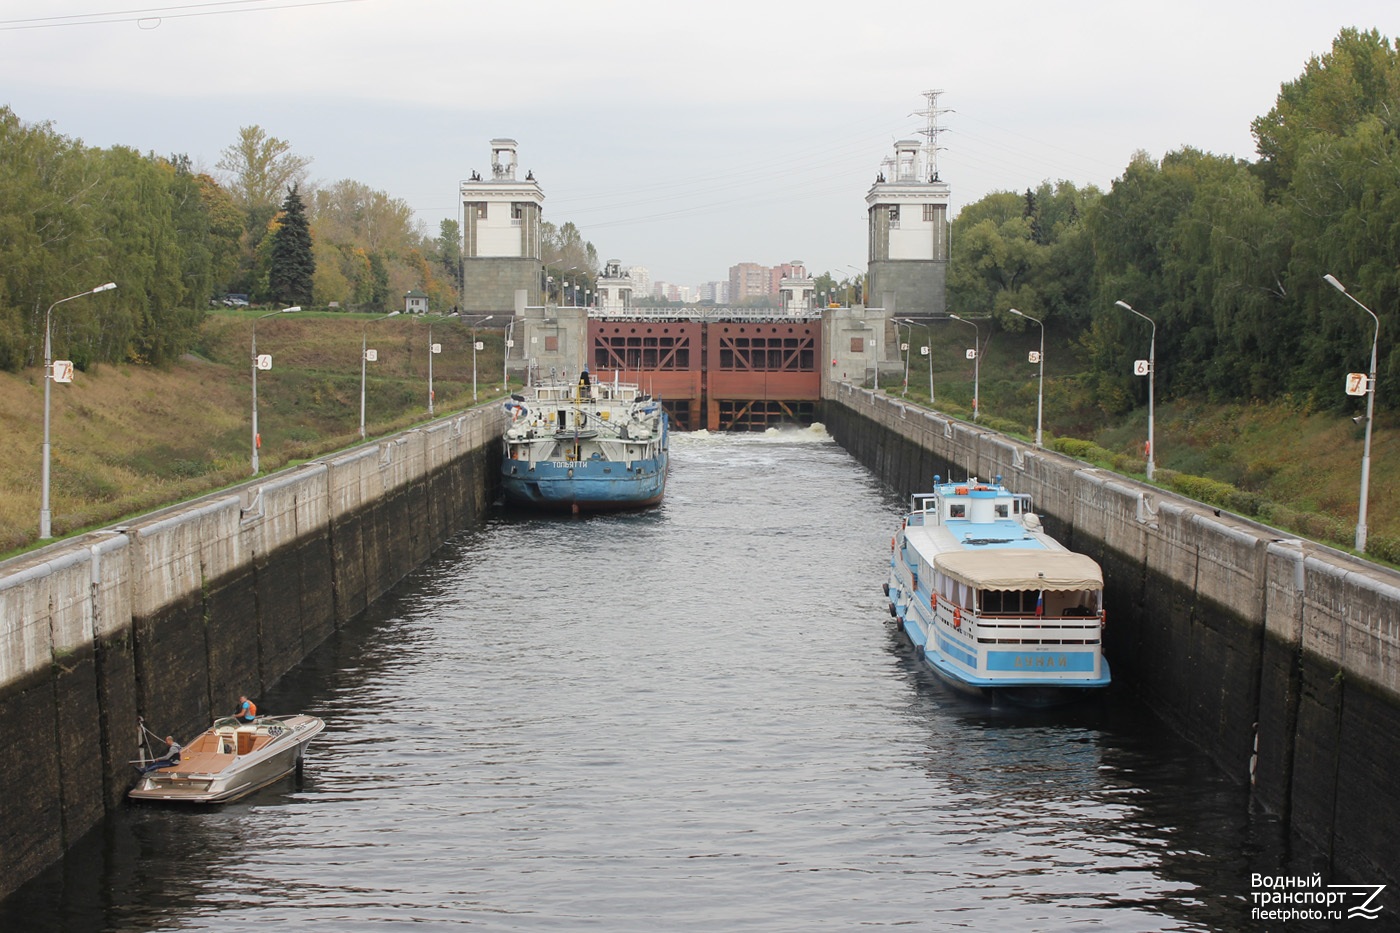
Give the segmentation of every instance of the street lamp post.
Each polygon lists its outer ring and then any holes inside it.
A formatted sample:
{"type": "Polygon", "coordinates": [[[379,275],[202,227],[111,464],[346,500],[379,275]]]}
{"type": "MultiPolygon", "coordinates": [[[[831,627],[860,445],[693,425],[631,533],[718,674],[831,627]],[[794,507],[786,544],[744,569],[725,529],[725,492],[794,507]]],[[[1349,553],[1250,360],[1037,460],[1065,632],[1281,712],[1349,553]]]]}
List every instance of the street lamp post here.
{"type": "Polygon", "coordinates": [[[513,345],[513,329],[515,321],[514,315],[508,324],[506,329],[503,350],[503,374],[502,393],[508,392],[508,363],[509,353],[513,345]]]}
{"type": "Polygon", "coordinates": [[[251,388],[252,392],[251,419],[251,475],[256,476],[260,469],[259,461],[260,439],[258,420],[257,375],[260,368],[271,369],[271,356],[268,355],[261,366],[256,344],[256,329],[257,321],[273,315],[301,311],[300,305],[290,307],[267,312],[255,318],[252,325],[251,348],[251,388]]]}
{"type": "Polygon", "coordinates": [[[980,329],[976,323],[962,318],[955,314],[948,314],[951,319],[960,321],[974,327],[975,333],[975,344],[972,354],[974,366],[973,420],[978,422],[980,411],[980,329]]]}
{"type": "Polygon", "coordinates": [[[1155,469],[1154,414],[1155,396],[1155,321],[1138,311],[1122,300],[1116,300],[1116,305],[1147,321],[1151,326],[1151,338],[1147,371],[1149,379],[1149,400],[1146,475],[1148,480],[1153,480],[1155,469]]]}
{"type": "Polygon", "coordinates": [[[474,321],[471,326],[472,362],[473,401],[476,402],[478,398],[477,377],[477,357],[478,343],[476,339],[476,327],[491,319],[495,315],[488,315],[478,320],[474,321]]]}
{"type": "Polygon", "coordinates": [[[1375,322],[1375,328],[1366,393],[1368,397],[1367,406],[1365,437],[1362,464],[1358,519],[1355,535],[1355,549],[1365,554],[1367,535],[1367,514],[1371,443],[1374,405],[1376,386],[1378,342],[1380,322],[1376,314],[1348,292],[1344,286],[1332,274],[1325,274],[1324,280],[1345,295],[1369,314],[1375,322]]]}
{"type": "Polygon", "coordinates": [[[909,377],[910,348],[912,344],[912,334],[913,322],[906,319],[904,320],[896,320],[897,333],[900,326],[906,327],[906,341],[902,343],[900,348],[905,358],[905,366],[903,384],[901,395],[902,398],[907,397],[907,393],[909,377]]]}
{"type": "MultiPolygon", "coordinates": [[[[366,437],[366,364],[369,360],[371,352],[367,346],[367,331],[370,324],[398,315],[399,311],[394,311],[382,316],[366,321],[362,330],[361,377],[360,406],[359,433],[362,440],[366,437]]],[[[377,352],[374,358],[377,359],[377,352]]]]}
{"type": "Polygon", "coordinates": [[[441,351],[440,345],[433,342],[432,337],[432,323],[428,321],[428,412],[431,418],[435,412],[435,394],[433,378],[434,355],[441,351]]]}
{"type": "Polygon", "coordinates": [[[114,282],[109,282],[92,289],[54,302],[46,311],[45,322],[44,367],[44,410],[42,456],[42,479],[40,521],[40,539],[51,539],[50,480],[50,398],[53,369],[51,342],[51,314],[58,305],[78,298],[111,290],[117,287],[114,282]]]}
{"type": "Polygon", "coordinates": [[[1039,363],[1039,377],[1036,432],[1035,443],[1037,447],[1042,447],[1043,382],[1044,370],[1044,331],[1043,322],[1014,308],[1009,308],[1010,313],[1020,316],[1037,324],[1040,328],[1040,349],[1035,362],[1039,363]]]}
{"type": "MultiPolygon", "coordinates": [[[[850,264],[843,264],[843,267],[854,272],[855,276],[854,282],[858,290],[857,295],[861,300],[860,304],[864,306],[864,286],[863,279],[865,272],[850,264]]],[[[848,299],[848,306],[852,303],[848,299]]]]}

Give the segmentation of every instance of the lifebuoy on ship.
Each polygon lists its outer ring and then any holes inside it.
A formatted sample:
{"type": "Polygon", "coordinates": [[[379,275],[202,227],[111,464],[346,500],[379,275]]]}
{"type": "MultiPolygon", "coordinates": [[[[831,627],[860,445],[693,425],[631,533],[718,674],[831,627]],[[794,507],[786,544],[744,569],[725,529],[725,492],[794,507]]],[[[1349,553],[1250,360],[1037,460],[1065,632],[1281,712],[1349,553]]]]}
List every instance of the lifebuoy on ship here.
{"type": "Polygon", "coordinates": [[[954,607],[953,614],[953,622],[955,629],[960,630],[962,619],[960,607],[954,607]]]}

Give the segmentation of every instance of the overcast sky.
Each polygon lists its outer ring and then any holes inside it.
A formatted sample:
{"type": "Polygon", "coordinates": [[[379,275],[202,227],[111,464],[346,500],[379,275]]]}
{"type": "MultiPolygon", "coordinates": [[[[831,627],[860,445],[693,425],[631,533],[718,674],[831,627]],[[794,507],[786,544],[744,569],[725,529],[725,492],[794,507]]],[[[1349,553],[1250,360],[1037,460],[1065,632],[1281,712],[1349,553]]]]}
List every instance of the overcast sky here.
{"type": "Polygon", "coordinates": [[[428,234],[457,213],[457,182],[489,167],[489,139],[510,136],[544,190],[546,220],[576,223],[604,259],[648,267],[653,279],[692,285],[724,277],[733,263],[803,260],[811,271],[844,274],[865,264],[865,195],[896,139],[918,138],[926,88],[943,90],[939,167],[957,209],[995,190],[1021,191],[1046,180],[1107,187],[1140,148],[1156,158],[1182,146],[1253,159],[1250,124],[1347,25],[1400,35],[1398,0],[1182,0],[1168,5],[1101,0],[971,2],[712,0],[689,6],[663,0],[226,0],[202,0],[0,0],[0,97],[25,123],[51,122],[56,131],[92,146],[187,154],[209,172],[243,125],[257,124],[311,160],[311,179],[325,184],[349,177],[408,202],[428,234]]]}

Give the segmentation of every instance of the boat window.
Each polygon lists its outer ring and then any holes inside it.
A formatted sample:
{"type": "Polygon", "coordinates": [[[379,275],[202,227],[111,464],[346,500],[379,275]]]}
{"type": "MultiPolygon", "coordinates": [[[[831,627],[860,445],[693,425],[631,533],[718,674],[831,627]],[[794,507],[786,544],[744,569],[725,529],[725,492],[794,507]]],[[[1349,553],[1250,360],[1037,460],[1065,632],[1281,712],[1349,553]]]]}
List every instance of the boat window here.
{"type": "Polygon", "coordinates": [[[1009,507],[1007,503],[999,503],[995,505],[995,513],[998,518],[1005,518],[1009,517],[1009,507]]]}
{"type": "Polygon", "coordinates": [[[949,518],[966,518],[966,503],[951,503],[949,506],[949,518]]]}

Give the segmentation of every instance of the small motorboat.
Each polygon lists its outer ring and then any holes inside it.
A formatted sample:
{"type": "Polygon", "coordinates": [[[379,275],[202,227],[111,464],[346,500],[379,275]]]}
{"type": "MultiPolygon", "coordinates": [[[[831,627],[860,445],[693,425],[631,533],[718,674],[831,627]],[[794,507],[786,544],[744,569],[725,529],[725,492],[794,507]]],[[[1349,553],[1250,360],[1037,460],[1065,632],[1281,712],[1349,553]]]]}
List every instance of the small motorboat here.
{"type": "Polygon", "coordinates": [[[193,803],[222,803],[239,799],[282,778],[300,766],[306,746],[325,727],[322,719],[302,714],[280,716],[261,716],[248,723],[233,717],[220,719],[180,751],[178,761],[152,769],[158,760],[146,758],[132,763],[144,773],[128,795],[131,799],[193,803]]]}

